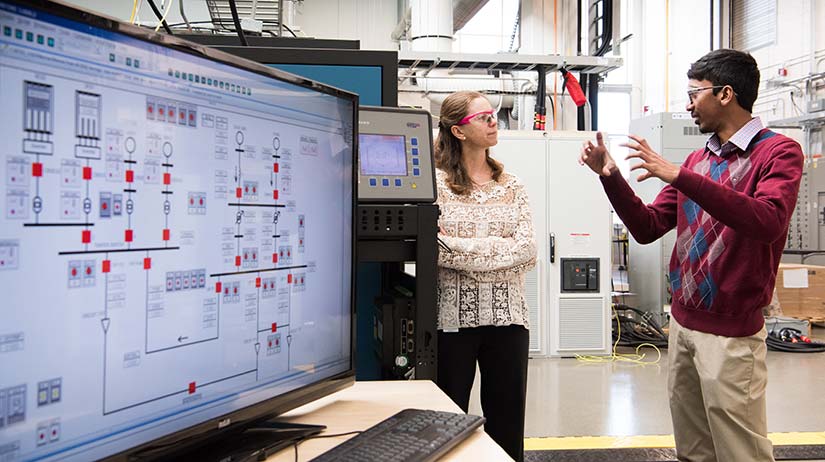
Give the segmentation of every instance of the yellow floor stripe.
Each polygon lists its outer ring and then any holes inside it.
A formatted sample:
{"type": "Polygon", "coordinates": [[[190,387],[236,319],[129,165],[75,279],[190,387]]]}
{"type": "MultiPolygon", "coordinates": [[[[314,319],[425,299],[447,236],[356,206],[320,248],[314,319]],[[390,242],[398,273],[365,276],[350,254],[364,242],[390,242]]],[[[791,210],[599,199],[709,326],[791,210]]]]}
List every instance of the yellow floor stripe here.
{"type": "MultiPolygon", "coordinates": [[[[536,438],[525,438],[525,450],[549,450],[582,449],[638,448],[671,448],[675,446],[673,435],[641,435],[637,436],[615,436],[552,437],[536,438]]],[[[825,432],[790,432],[786,433],[769,433],[769,438],[774,445],[825,445],[825,432]]]]}
{"type": "Polygon", "coordinates": [[[768,435],[774,445],[825,445],[825,432],[789,432],[787,433],[772,433],[768,435]]]}

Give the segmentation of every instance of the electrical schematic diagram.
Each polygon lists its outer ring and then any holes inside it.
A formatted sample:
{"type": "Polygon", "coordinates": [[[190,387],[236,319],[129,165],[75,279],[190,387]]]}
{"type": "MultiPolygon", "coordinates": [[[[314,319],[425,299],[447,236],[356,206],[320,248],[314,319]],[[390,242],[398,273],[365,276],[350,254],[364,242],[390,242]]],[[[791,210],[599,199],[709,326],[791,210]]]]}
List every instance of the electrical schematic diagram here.
{"type": "Polygon", "coordinates": [[[18,453],[84,439],[80,424],[53,417],[50,410],[62,406],[61,415],[77,415],[77,421],[104,419],[114,432],[138,416],[163,418],[234,398],[240,391],[281,386],[351,359],[340,357],[341,345],[348,345],[349,325],[339,321],[347,314],[329,308],[330,287],[340,287],[345,261],[323,263],[327,255],[338,255],[348,242],[331,230],[350,224],[347,216],[323,211],[344,207],[340,173],[327,168],[340,149],[350,149],[340,128],[317,125],[259,108],[251,98],[198,98],[171,85],[150,87],[127,79],[86,78],[79,72],[58,72],[39,62],[22,63],[0,56],[0,95],[10,116],[3,116],[0,133],[7,142],[0,154],[4,197],[0,238],[0,279],[14,290],[5,303],[0,331],[0,369],[23,371],[0,378],[0,431],[15,430],[13,442],[0,447],[0,460],[14,460],[18,453]],[[23,363],[22,351],[47,359],[35,366],[23,363]],[[40,309],[36,323],[24,311],[40,309]]]}

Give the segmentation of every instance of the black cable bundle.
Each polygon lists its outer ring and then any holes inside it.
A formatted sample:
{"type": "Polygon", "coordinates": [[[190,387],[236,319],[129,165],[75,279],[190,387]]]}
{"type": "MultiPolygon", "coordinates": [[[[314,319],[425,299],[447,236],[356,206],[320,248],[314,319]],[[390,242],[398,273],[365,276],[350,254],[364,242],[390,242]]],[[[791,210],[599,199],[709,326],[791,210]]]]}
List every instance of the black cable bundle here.
{"type": "Polygon", "coordinates": [[[546,108],[545,104],[546,86],[546,68],[540,64],[535,67],[538,74],[536,98],[533,130],[545,130],[546,126],[546,108]]]}
{"type": "Polygon", "coordinates": [[[778,331],[771,330],[766,339],[766,343],[769,350],[794,353],[812,353],[825,352],[825,343],[812,341],[799,330],[792,328],[783,328],[778,331]]]}
{"type": "Polygon", "coordinates": [[[616,342],[619,329],[616,323],[620,323],[621,338],[618,339],[618,345],[635,347],[644,343],[651,344],[660,348],[667,348],[668,342],[668,337],[661,327],[650,312],[646,312],[623,304],[615,304],[614,307],[616,314],[612,321],[613,342],[616,342]]]}
{"type": "Polygon", "coordinates": [[[249,45],[241,25],[236,5],[235,0],[229,0],[229,4],[231,13],[235,27],[236,33],[238,34],[240,41],[243,46],[247,46],[249,45]]]}

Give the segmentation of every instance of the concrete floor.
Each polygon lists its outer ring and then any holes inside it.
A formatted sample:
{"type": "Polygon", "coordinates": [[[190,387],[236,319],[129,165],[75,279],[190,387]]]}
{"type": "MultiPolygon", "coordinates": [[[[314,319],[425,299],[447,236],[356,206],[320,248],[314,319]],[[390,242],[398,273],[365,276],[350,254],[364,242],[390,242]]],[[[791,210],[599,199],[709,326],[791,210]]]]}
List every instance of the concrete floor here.
{"type": "MultiPolygon", "coordinates": [[[[625,363],[585,363],[572,359],[557,359],[535,358],[529,361],[526,425],[525,437],[602,436],[664,435],[672,434],[666,387],[667,377],[667,358],[665,350],[659,364],[642,366],[625,363]]],[[[797,354],[768,351],[768,418],[769,432],[825,432],[825,353],[797,354]]],[[[470,413],[481,415],[477,378],[471,397],[470,413]]],[[[815,327],[811,337],[825,342],[825,328],[815,327]]]]}

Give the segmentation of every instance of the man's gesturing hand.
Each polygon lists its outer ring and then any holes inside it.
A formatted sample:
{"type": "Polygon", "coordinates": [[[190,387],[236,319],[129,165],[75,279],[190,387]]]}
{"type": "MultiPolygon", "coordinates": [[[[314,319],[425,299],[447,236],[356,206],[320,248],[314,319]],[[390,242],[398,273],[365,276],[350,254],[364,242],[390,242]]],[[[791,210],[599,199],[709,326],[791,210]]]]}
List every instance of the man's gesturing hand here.
{"type": "Polygon", "coordinates": [[[581,165],[586,165],[597,174],[607,177],[616,169],[616,165],[609,153],[604,143],[602,132],[597,132],[596,137],[596,146],[590,141],[586,141],[583,146],[579,161],[581,165]]]}
{"type": "Polygon", "coordinates": [[[660,155],[651,149],[646,140],[635,135],[629,135],[629,138],[634,141],[621,144],[621,146],[628,147],[631,151],[626,158],[628,159],[637,158],[643,162],[631,167],[631,170],[644,169],[645,171],[638,177],[638,181],[643,181],[652,177],[656,177],[669,184],[677,179],[679,172],[679,167],[667,161],[660,155]]]}

